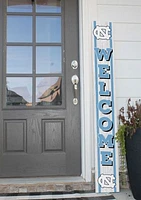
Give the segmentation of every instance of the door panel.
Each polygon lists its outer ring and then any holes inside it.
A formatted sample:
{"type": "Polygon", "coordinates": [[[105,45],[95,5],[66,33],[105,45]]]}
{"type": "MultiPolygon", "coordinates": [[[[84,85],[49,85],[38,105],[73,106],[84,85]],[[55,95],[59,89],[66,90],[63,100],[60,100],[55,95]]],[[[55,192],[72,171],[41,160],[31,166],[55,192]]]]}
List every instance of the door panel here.
{"type": "Polygon", "coordinates": [[[81,141],[80,132],[80,111],[79,84],[78,86],[77,95],[79,103],[73,106],[74,90],[71,81],[71,77],[75,74],[79,76],[79,68],[74,70],[71,66],[72,60],[78,60],[78,5],[77,0],[53,0],[35,1],[31,5],[31,1],[9,0],[7,10],[7,18],[4,20],[6,4],[0,0],[0,16],[3,20],[0,24],[0,65],[1,83],[0,92],[2,99],[0,103],[0,177],[24,177],[72,175],[81,175],[80,143],[81,141]],[[4,32],[7,35],[5,39],[4,32]]]}

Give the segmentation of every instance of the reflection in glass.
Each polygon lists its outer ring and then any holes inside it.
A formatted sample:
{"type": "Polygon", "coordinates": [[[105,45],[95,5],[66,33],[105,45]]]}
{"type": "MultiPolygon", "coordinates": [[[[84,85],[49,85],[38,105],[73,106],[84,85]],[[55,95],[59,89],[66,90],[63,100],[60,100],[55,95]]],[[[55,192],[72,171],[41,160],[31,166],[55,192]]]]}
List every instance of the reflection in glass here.
{"type": "Polygon", "coordinates": [[[62,104],[62,100],[61,85],[62,78],[60,77],[39,77],[41,78],[36,78],[36,104],[39,105],[60,105],[62,104]]]}
{"type": "Polygon", "coordinates": [[[43,46],[41,47],[37,47],[36,50],[36,73],[61,73],[62,71],[62,62],[61,47],[57,46],[56,47],[50,46],[43,46]]]}
{"type": "Polygon", "coordinates": [[[43,43],[47,42],[54,43],[60,43],[61,41],[61,17],[55,17],[43,16],[40,16],[36,17],[36,42],[42,42],[40,43],[44,42],[43,43]]]}
{"type": "Polygon", "coordinates": [[[7,65],[6,70],[7,68],[7,73],[32,73],[32,47],[28,46],[8,46],[7,49],[7,65]]]}
{"type": "Polygon", "coordinates": [[[36,8],[36,12],[49,13],[61,13],[61,0],[36,0],[36,5],[37,3],[36,8]]]}
{"type": "Polygon", "coordinates": [[[7,16],[7,42],[32,42],[32,17],[30,16],[7,16]]]}
{"type": "Polygon", "coordinates": [[[8,0],[7,7],[7,12],[32,12],[32,1],[30,0],[8,0]]]}
{"type": "Polygon", "coordinates": [[[6,89],[7,91],[7,99],[6,104],[12,106],[21,106],[19,105],[31,106],[32,104],[32,78],[20,77],[9,77],[6,79],[7,83],[6,89]]]}

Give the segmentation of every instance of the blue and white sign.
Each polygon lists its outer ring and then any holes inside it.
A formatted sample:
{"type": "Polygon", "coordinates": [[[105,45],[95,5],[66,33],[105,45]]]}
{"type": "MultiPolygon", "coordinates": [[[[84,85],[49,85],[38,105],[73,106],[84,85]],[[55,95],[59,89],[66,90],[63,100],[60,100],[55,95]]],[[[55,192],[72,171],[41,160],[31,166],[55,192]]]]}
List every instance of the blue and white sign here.
{"type": "Polygon", "coordinates": [[[119,192],[119,170],[118,157],[117,144],[115,140],[115,120],[114,89],[114,84],[113,61],[113,56],[112,31],[112,26],[111,22],[105,25],[98,24],[94,21],[93,25],[94,51],[94,66],[95,78],[94,76],[95,84],[95,103],[96,107],[95,111],[96,117],[95,142],[96,140],[95,149],[95,162],[96,164],[95,169],[96,175],[95,173],[96,183],[96,193],[107,192],[119,192]]]}

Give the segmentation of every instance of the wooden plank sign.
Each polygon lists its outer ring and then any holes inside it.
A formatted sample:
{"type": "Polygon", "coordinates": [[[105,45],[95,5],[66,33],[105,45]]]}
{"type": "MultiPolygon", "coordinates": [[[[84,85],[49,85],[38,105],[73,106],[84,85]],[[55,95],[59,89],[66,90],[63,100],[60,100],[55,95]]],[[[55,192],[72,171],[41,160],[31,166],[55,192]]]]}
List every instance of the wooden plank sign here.
{"type": "Polygon", "coordinates": [[[118,156],[117,145],[115,139],[115,111],[114,88],[114,80],[113,59],[113,55],[112,26],[111,22],[105,25],[97,24],[95,20],[93,23],[94,57],[94,70],[95,78],[94,76],[95,84],[95,114],[96,118],[95,139],[95,169],[96,191],[97,193],[106,192],[119,192],[119,173],[118,156]]]}

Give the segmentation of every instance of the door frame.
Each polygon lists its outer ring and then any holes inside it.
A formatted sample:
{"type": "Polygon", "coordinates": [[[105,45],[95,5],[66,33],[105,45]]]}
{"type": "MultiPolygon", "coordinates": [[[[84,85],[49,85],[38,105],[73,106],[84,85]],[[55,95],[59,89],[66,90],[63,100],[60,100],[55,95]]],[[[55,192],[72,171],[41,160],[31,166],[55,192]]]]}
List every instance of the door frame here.
{"type": "Polygon", "coordinates": [[[95,92],[94,87],[94,82],[93,59],[94,61],[93,54],[93,49],[92,26],[92,22],[97,19],[97,0],[79,0],[79,41],[80,47],[79,45],[80,61],[80,79],[81,85],[80,83],[81,91],[81,144],[81,148],[82,170],[82,178],[87,182],[91,182],[92,180],[93,182],[95,169],[94,168],[95,163],[94,162],[94,138],[95,126],[96,122],[95,121],[96,119],[94,115],[95,100],[94,99],[95,92]]]}

